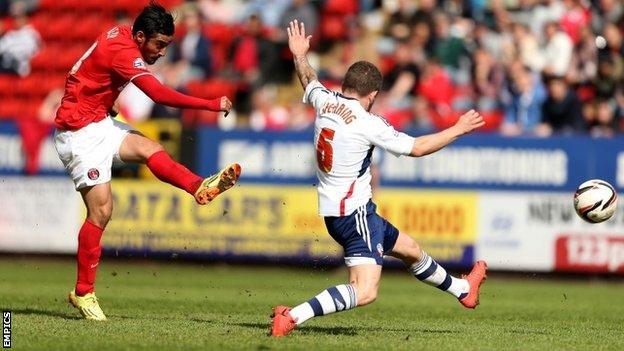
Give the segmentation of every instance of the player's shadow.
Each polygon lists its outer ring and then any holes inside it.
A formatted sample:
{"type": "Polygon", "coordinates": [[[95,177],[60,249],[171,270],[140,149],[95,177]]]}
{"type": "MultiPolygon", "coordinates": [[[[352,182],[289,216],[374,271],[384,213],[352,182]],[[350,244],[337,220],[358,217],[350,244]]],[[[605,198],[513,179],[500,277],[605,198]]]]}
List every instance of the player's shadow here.
{"type": "Polygon", "coordinates": [[[304,335],[309,334],[316,334],[321,333],[331,335],[339,335],[354,336],[358,334],[358,328],[354,327],[330,327],[312,326],[308,326],[300,329],[299,332],[304,335]]]}
{"type": "Polygon", "coordinates": [[[140,316],[132,315],[134,316],[124,315],[117,315],[111,314],[107,316],[110,317],[122,319],[137,320],[159,320],[163,321],[180,320],[188,320],[199,323],[214,323],[214,320],[209,319],[195,318],[191,318],[189,319],[185,316],[177,318],[172,316],[162,317],[155,316],[151,315],[140,316]]]}
{"type": "Polygon", "coordinates": [[[46,310],[29,308],[23,309],[15,309],[11,311],[17,315],[37,315],[54,317],[73,320],[83,319],[77,316],[55,311],[46,310]]]}
{"type": "MultiPolygon", "coordinates": [[[[340,327],[306,326],[300,329],[297,329],[297,332],[304,335],[311,334],[319,334],[319,333],[331,335],[340,335],[353,336],[357,335],[361,332],[375,332],[380,330],[379,328],[365,327],[340,327]]],[[[394,328],[389,328],[385,327],[382,331],[403,332],[416,332],[425,333],[446,334],[459,333],[459,331],[447,329],[430,329],[432,328],[422,329],[394,328]]],[[[267,323],[234,323],[234,325],[243,327],[263,330],[268,331],[271,326],[267,323]]]]}
{"type": "MultiPolygon", "coordinates": [[[[432,329],[428,328],[426,329],[420,329],[412,330],[418,332],[425,333],[444,334],[458,333],[460,332],[456,330],[442,329],[432,329]]],[[[405,330],[400,330],[403,331],[405,330]]]]}
{"type": "Polygon", "coordinates": [[[551,333],[545,330],[537,329],[528,329],[522,328],[524,329],[513,329],[507,330],[508,333],[517,334],[538,334],[547,335],[551,334],[551,333]]]}
{"type": "MultiPolygon", "coordinates": [[[[353,336],[358,334],[357,328],[353,327],[331,327],[311,326],[307,326],[304,328],[298,329],[298,333],[304,334],[317,334],[319,333],[331,335],[342,335],[353,336]]],[[[259,329],[266,331],[270,330],[270,325],[267,323],[232,323],[235,325],[248,328],[259,329]]]]}

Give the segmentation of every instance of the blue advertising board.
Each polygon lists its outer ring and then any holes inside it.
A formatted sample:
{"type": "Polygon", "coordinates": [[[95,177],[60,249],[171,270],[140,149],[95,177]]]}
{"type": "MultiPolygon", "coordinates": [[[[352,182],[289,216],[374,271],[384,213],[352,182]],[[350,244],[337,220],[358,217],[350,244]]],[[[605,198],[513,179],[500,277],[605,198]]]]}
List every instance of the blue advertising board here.
{"type": "MultiPolygon", "coordinates": [[[[434,154],[419,158],[402,157],[397,158],[381,150],[376,150],[372,159],[378,168],[382,185],[397,187],[418,187],[435,188],[568,191],[574,189],[585,180],[595,178],[604,179],[620,189],[624,187],[624,137],[598,139],[585,136],[562,136],[546,138],[520,137],[509,138],[491,134],[475,134],[461,138],[446,148],[434,154]]],[[[311,130],[296,132],[260,132],[239,131],[225,132],[213,129],[203,129],[198,132],[197,169],[200,174],[210,174],[227,163],[238,162],[243,166],[243,181],[253,183],[277,183],[314,185],[316,181],[316,154],[313,143],[313,134],[311,130]]]]}
{"type": "MultiPolygon", "coordinates": [[[[476,134],[463,137],[436,153],[420,158],[401,157],[397,158],[381,150],[376,150],[373,155],[373,164],[377,167],[381,185],[395,187],[470,189],[571,191],[586,179],[599,178],[608,181],[620,190],[624,189],[624,136],[608,139],[598,139],[585,136],[574,136],[542,138],[524,137],[507,138],[492,134],[476,134]]],[[[211,174],[227,163],[238,162],[243,165],[243,181],[251,183],[292,184],[313,186],[316,182],[316,152],[313,146],[313,130],[281,132],[224,131],[204,127],[198,131],[196,150],[196,171],[203,175],[211,174]]],[[[12,122],[0,122],[0,175],[24,174],[24,159],[18,127],[12,122]]],[[[40,175],[65,175],[65,171],[55,152],[51,134],[43,141],[40,158],[40,175]]]]}
{"type": "MultiPolygon", "coordinates": [[[[0,175],[17,175],[24,174],[25,161],[25,157],[22,146],[22,138],[15,122],[11,121],[0,122],[0,175]]],[[[42,143],[39,158],[39,175],[51,175],[58,176],[66,174],[63,165],[59,159],[53,144],[53,130],[42,143]]]]}

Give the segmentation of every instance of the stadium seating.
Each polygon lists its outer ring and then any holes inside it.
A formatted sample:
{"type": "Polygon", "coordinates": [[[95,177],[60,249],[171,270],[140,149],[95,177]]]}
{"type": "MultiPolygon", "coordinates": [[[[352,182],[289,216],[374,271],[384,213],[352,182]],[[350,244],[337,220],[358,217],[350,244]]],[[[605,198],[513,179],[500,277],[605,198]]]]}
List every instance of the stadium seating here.
{"type": "MultiPolygon", "coordinates": [[[[29,118],[51,90],[63,88],[64,80],[68,72],[101,32],[113,26],[120,17],[133,18],[148,1],[120,0],[41,0],[37,11],[31,15],[31,23],[39,32],[43,41],[41,51],[31,59],[31,75],[23,78],[0,74],[0,98],[2,102],[0,109],[0,118],[29,118]]],[[[415,93],[427,99],[431,105],[432,124],[437,128],[448,126],[460,111],[468,106],[464,102],[475,101],[471,86],[456,86],[440,71],[422,82],[415,93]]],[[[349,34],[348,20],[356,17],[360,6],[358,0],[326,0],[320,8],[321,21],[315,41],[322,40],[332,41],[345,39],[349,34]]],[[[203,32],[210,41],[210,53],[214,72],[224,72],[228,67],[228,54],[233,41],[245,30],[244,24],[210,23],[203,24],[203,32]]],[[[245,88],[238,82],[209,77],[206,81],[194,81],[182,88],[193,95],[209,98],[226,95],[233,101],[239,90],[245,88]]],[[[214,124],[218,114],[208,111],[183,111],[184,124],[214,124]]],[[[386,111],[388,119],[394,121],[396,126],[409,125],[412,114],[409,109],[393,111],[386,111]]],[[[487,130],[496,130],[502,119],[501,111],[485,112],[487,130]]],[[[392,55],[381,55],[380,67],[383,74],[389,73],[394,64],[392,55]]],[[[159,0],[162,5],[172,8],[185,0],[159,0]]],[[[176,38],[180,38],[186,32],[182,22],[176,29],[176,38]]],[[[10,27],[11,18],[4,18],[3,22],[10,27]]],[[[335,87],[339,82],[325,82],[335,87]]]]}
{"type": "Polygon", "coordinates": [[[238,29],[221,23],[212,23],[204,25],[204,33],[211,43],[211,55],[213,62],[213,70],[217,71],[224,69],[227,61],[227,54],[231,44],[236,35],[238,29]]]}
{"type": "MultiPolygon", "coordinates": [[[[191,95],[203,98],[212,99],[221,96],[228,96],[233,103],[238,87],[237,83],[221,79],[210,79],[203,81],[192,81],[187,84],[187,92],[191,95]]],[[[200,124],[216,125],[218,113],[212,111],[192,110],[188,109],[183,111],[182,119],[184,126],[190,126],[200,124]]]]}
{"type": "MultiPolygon", "coordinates": [[[[0,119],[13,119],[34,118],[41,103],[48,93],[55,89],[63,88],[65,77],[73,65],[82,55],[100,33],[113,25],[117,14],[124,13],[132,17],[142,9],[147,1],[123,0],[41,0],[37,10],[30,19],[31,23],[39,32],[43,42],[40,52],[31,59],[31,74],[23,78],[13,75],[0,74],[0,119]]],[[[179,4],[183,0],[160,0],[162,4],[169,8],[179,4]]]]}
{"type": "Polygon", "coordinates": [[[357,14],[358,8],[358,1],[354,0],[329,0],[324,3],[321,11],[320,34],[324,39],[331,40],[337,40],[346,38],[347,34],[347,28],[349,24],[346,20],[352,18],[357,14]]]}

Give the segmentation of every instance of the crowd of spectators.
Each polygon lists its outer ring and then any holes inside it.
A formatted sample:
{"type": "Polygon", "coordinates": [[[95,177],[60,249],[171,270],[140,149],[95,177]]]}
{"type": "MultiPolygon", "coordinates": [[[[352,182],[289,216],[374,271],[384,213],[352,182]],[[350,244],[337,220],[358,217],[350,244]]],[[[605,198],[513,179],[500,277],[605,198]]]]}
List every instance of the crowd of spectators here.
{"type": "MultiPolygon", "coordinates": [[[[177,21],[176,38],[166,57],[152,69],[161,81],[183,92],[195,93],[194,85],[215,96],[231,91],[235,110],[224,120],[222,115],[211,118],[187,117],[185,112],[156,105],[131,86],[120,97],[121,110],[129,119],[162,118],[181,118],[187,127],[203,124],[213,124],[225,129],[236,128],[259,130],[305,129],[313,123],[313,113],[300,104],[302,94],[287,47],[285,28],[290,19],[300,19],[313,36],[310,60],[319,73],[320,80],[331,89],[339,89],[341,78],[350,64],[358,60],[367,60],[376,64],[384,75],[384,84],[372,112],[384,115],[398,130],[435,130],[451,125],[462,111],[473,108],[486,116],[487,130],[510,136],[584,133],[596,136],[611,136],[623,131],[624,97],[624,3],[620,0],[376,0],[197,0],[184,2],[173,10],[177,21]],[[212,84],[197,86],[198,81],[212,84]]],[[[3,41],[12,40],[6,32],[0,39],[0,69],[6,69],[3,41]]],[[[20,55],[28,56],[36,45],[36,37],[20,55]]],[[[16,74],[27,74],[27,66],[13,66],[16,74]]],[[[130,16],[119,21],[132,21],[130,16]]]]}
{"type": "Polygon", "coordinates": [[[37,54],[41,45],[41,39],[37,30],[30,25],[28,19],[28,12],[32,10],[35,6],[36,2],[30,1],[16,1],[0,0],[0,17],[5,16],[11,16],[13,23],[12,28],[4,28],[4,23],[0,21],[0,74],[14,74],[22,77],[27,76],[30,72],[30,59],[37,54]]]}

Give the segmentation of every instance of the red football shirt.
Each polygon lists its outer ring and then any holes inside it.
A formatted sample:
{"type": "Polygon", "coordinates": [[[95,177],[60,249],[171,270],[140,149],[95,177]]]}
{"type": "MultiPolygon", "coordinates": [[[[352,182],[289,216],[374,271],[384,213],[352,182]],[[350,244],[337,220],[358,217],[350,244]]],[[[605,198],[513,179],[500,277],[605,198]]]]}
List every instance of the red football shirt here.
{"type": "Polygon", "coordinates": [[[137,45],[133,40],[130,26],[117,26],[100,35],[96,41],[74,65],[66,79],[65,92],[55,118],[55,124],[57,128],[65,130],[77,130],[93,122],[97,122],[104,119],[120,93],[127,84],[136,77],[150,73],[137,45]]]}

